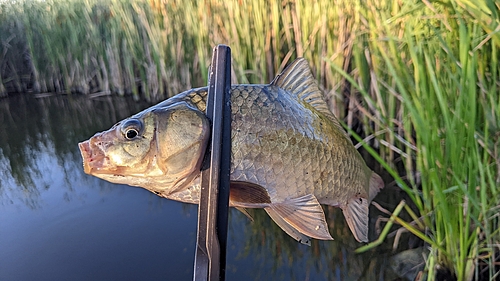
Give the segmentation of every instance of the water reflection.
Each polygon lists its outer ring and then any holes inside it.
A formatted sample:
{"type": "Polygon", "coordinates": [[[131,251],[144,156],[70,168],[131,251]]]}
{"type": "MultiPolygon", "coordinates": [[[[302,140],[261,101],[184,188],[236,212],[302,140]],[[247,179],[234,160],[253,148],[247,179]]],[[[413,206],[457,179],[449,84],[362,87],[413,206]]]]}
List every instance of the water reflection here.
{"type": "MultiPolygon", "coordinates": [[[[160,198],[143,189],[111,184],[83,173],[77,143],[148,106],[122,98],[87,99],[79,96],[58,96],[35,99],[26,95],[0,99],[0,211],[0,280],[192,280],[197,212],[196,206],[184,204],[160,198]]],[[[326,213],[335,241],[314,241],[311,247],[301,245],[289,237],[261,210],[252,210],[254,223],[233,209],[230,214],[228,246],[227,280],[393,280],[396,276],[389,269],[387,257],[392,255],[386,246],[360,256],[352,251],[361,245],[355,241],[345,223],[340,210],[328,207],[326,213]]],[[[397,193],[392,199],[386,196],[383,200],[391,206],[399,201],[397,193]]],[[[372,209],[372,217],[377,215],[372,209]]]]}
{"type": "Polygon", "coordinates": [[[134,103],[125,99],[116,99],[90,100],[79,97],[56,97],[35,99],[27,96],[18,96],[0,100],[0,121],[2,128],[0,135],[0,194],[1,202],[11,202],[22,201],[30,207],[37,207],[37,198],[42,190],[50,189],[54,185],[49,175],[54,174],[52,170],[56,169],[64,175],[62,185],[68,189],[72,188],[71,181],[88,179],[79,172],[81,159],[79,154],[75,147],[75,143],[127,116],[132,112],[138,111],[146,106],[134,103]]]}

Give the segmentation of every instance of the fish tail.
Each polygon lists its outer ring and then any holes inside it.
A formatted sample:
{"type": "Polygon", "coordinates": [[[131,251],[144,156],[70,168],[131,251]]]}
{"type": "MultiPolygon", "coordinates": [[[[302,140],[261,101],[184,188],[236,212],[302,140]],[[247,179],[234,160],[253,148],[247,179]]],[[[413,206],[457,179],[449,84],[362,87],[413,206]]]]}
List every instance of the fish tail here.
{"type": "Polygon", "coordinates": [[[371,175],[369,183],[369,201],[372,201],[381,189],[385,186],[384,182],[380,176],[374,172],[372,172],[371,175]]]}
{"type": "Polygon", "coordinates": [[[369,190],[368,199],[364,196],[360,196],[356,195],[349,199],[346,204],[341,204],[340,207],[343,211],[344,216],[356,240],[360,242],[368,242],[368,229],[369,219],[368,215],[369,209],[369,203],[385,185],[382,179],[377,173],[371,172],[369,184],[369,190]]]}

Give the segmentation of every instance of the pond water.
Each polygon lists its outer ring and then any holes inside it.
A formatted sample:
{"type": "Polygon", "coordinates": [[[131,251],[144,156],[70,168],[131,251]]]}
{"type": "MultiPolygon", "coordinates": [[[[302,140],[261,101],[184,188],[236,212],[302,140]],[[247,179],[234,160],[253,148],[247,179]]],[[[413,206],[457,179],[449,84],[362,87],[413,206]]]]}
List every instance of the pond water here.
{"type": "MultiPolygon", "coordinates": [[[[0,99],[0,280],[192,280],[197,226],[197,206],[163,199],[143,189],[109,183],[83,173],[82,162],[77,143],[148,106],[125,98],[90,98],[79,96],[55,96],[35,98],[27,94],[0,99]]],[[[355,255],[354,250],[362,245],[354,240],[339,209],[327,207],[326,214],[334,241],[314,241],[311,247],[301,245],[281,231],[262,210],[252,210],[254,222],[235,210],[230,211],[229,224],[226,280],[395,280],[392,240],[373,251],[355,255]]],[[[399,202],[401,193],[386,187],[385,193],[378,196],[377,201],[390,210],[399,202]]],[[[380,213],[371,206],[371,240],[375,239],[374,224],[380,213]]]]}

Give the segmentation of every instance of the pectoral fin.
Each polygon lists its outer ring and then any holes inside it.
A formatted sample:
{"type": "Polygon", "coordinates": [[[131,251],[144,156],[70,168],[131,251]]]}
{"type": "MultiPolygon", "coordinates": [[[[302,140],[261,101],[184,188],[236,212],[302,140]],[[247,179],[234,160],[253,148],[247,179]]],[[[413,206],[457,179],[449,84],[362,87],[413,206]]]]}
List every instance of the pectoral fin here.
{"type": "Polygon", "coordinates": [[[254,183],[237,181],[231,181],[230,184],[230,198],[229,198],[231,206],[246,208],[263,208],[267,206],[271,203],[271,200],[268,193],[266,189],[259,185],[254,183]]]}
{"type": "Polygon", "coordinates": [[[346,205],[341,205],[342,210],[347,222],[350,229],[356,239],[360,242],[368,242],[368,220],[369,222],[368,214],[369,208],[367,199],[362,197],[354,197],[350,199],[346,205]]]}
{"type": "MultiPolygon", "coordinates": [[[[309,237],[324,240],[333,240],[329,232],[324,213],[322,208],[315,196],[311,194],[288,200],[282,203],[272,203],[266,210],[277,224],[286,232],[294,238],[300,241],[297,237],[297,231],[309,237]],[[271,212],[267,209],[270,209],[274,212],[271,212]]],[[[298,237],[302,239],[303,235],[298,237]]]]}
{"type": "Polygon", "coordinates": [[[240,207],[235,207],[236,209],[242,213],[252,222],[255,220],[253,218],[247,210],[246,208],[240,207]]]}

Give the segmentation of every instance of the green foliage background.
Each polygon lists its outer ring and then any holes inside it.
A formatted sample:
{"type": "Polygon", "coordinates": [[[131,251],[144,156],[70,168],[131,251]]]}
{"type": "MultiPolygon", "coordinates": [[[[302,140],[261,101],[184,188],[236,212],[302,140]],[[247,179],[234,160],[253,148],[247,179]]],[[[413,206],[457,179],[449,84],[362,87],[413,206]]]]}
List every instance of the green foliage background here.
{"type": "Polygon", "coordinates": [[[500,53],[500,3],[492,0],[399,1],[319,0],[251,1],[105,0],[34,1],[21,0],[0,2],[0,96],[12,92],[33,92],[82,93],[91,96],[111,94],[131,94],[137,99],[157,101],[192,87],[205,85],[212,47],[218,44],[228,44],[233,52],[233,83],[267,83],[288,63],[298,56],[307,58],[314,73],[325,92],[330,107],[352,133],[395,178],[398,186],[407,192],[418,209],[417,215],[406,209],[416,221],[412,224],[393,218],[427,243],[432,249],[427,260],[428,278],[433,279],[438,264],[447,268],[460,280],[480,279],[486,273],[491,279],[499,275],[498,261],[500,240],[499,226],[500,198],[500,53]]]}

